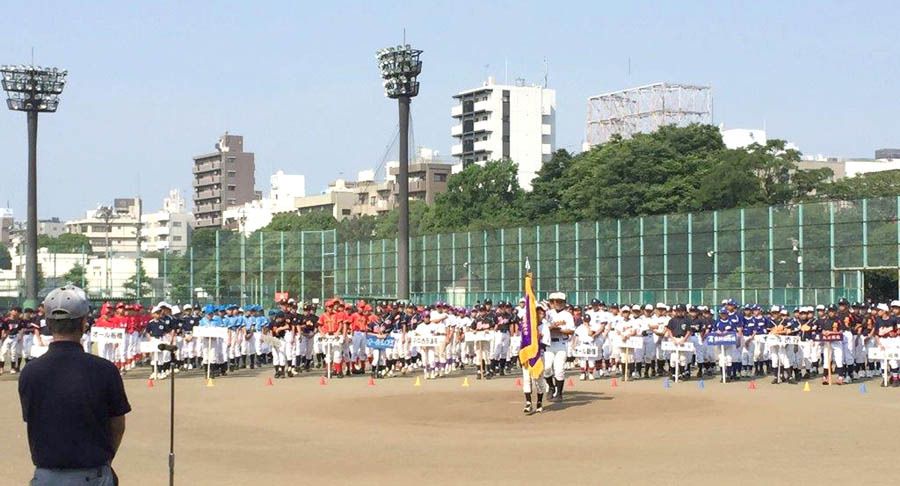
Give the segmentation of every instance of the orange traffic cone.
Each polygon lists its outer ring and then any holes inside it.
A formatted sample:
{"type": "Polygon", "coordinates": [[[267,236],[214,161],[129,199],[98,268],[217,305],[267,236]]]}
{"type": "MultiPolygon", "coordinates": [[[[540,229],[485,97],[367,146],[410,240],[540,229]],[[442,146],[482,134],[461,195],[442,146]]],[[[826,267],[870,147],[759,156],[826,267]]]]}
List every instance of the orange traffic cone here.
{"type": "Polygon", "coordinates": [[[153,388],[155,385],[154,386],[154,381],[152,379],[148,379],[147,383],[147,387],[149,388],[153,388]]]}
{"type": "Polygon", "coordinates": [[[368,380],[368,386],[373,387],[375,386],[375,384],[374,380],[372,376],[370,376],[368,380]]]}
{"type": "Polygon", "coordinates": [[[568,388],[574,388],[574,382],[571,377],[569,377],[566,384],[568,388]]]}
{"type": "Polygon", "coordinates": [[[273,381],[271,377],[268,377],[267,381],[265,385],[266,386],[273,386],[273,381]]]}
{"type": "Polygon", "coordinates": [[[461,386],[464,387],[469,387],[470,385],[468,379],[468,377],[464,377],[464,381],[461,386]]]}
{"type": "Polygon", "coordinates": [[[618,383],[617,378],[613,377],[610,383],[610,386],[613,387],[617,387],[618,385],[618,383]]]}
{"type": "Polygon", "coordinates": [[[215,387],[213,378],[208,378],[206,383],[206,387],[215,387]]]}
{"type": "Polygon", "coordinates": [[[522,386],[522,382],[521,378],[517,378],[516,382],[516,386],[521,388],[522,386]]]}
{"type": "Polygon", "coordinates": [[[756,380],[751,380],[749,384],[748,389],[752,390],[756,390],[757,388],[755,381],[756,380]]]}
{"type": "Polygon", "coordinates": [[[319,381],[319,385],[321,386],[325,386],[327,384],[324,376],[321,376],[319,381]]]}

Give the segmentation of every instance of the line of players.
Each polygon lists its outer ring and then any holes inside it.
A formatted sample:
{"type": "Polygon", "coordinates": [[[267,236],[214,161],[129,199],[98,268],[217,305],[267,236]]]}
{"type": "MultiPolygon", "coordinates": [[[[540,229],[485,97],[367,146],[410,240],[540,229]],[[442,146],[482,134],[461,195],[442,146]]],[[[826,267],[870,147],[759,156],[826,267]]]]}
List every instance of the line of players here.
{"type": "MultiPolygon", "coordinates": [[[[330,298],[322,315],[316,315],[316,305],[307,305],[299,312],[295,301],[288,300],[266,314],[260,306],[207,306],[202,309],[160,303],[147,315],[139,304],[104,304],[92,326],[123,329],[123,340],[98,340],[97,354],[113,362],[125,373],[146,360],[138,345],[143,340],[156,339],[177,345],[177,353],[155,352],[150,355],[153,379],[207,365],[214,377],[243,368],[273,364],[278,379],[329,365],[335,377],[365,373],[368,365],[376,378],[423,368],[428,379],[473,365],[480,371],[478,378],[507,374],[516,363],[519,326],[525,312],[523,300],[518,307],[502,301],[494,308],[490,299],[470,310],[439,303],[429,307],[380,303],[374,307],[361,301],[354,305],[330,298]],[[224,327],[227,331],[227,339],[193,338],[195,326],[224,327]],[[390,349],[367,349],[366,340],[370,337],[395,339],[390,349]],[[412,336],[438,337],[439,346],[420,348],[412,344],[412,336]],[[334,336],[338,344],[327,345],[316,336],[334,336]],[[488,341],[470,341],[472,333],[487,334],[488,341]]],[[[881,363],[868,361],[868,349],[875,346],[900,346],[900,301],[876,305],[851,304],[842,298],[836,306],[800,307],[791,312],[774,305],[767,313],[758,305],[739,306],[737,302],[725,299],[715,315],[705,306],[606,305],[597,299],[584,308],[567,305],[575,324],[574,340],[566,338],[566,369],[578,368],[582,379],[627,373],[634,379],[673,375],[677,358],[684,378],[714,375],[724,362],[727,380],[775,374],[780,367],[782,374],[773,381],[792,383],[822,374],[829,356],[840,384],[881,374],[881,363]],[[765,334],[798,335],[801,344],[771,347],[753,337],[765,334]],[[735,332],[739,343],[722,347],[705,345],[705,337],[714,333],[735,332]],[[661,340],[693,343],[696,352],[675,354],[662,351],[661,340]],[[594,344],[600,349],[597,359],[574,359],[574,349],[580,344],[594,344]],[[636,336],[644,345],[625,349],[624,342],[636,336]],[[817,339],[822,334],[841,335],[838,341],[824,342],[817,339]]],[[[6,357],[14,373],[20,369],[22,359],[28,362],[32,344],[46,345],[53,339],[43,321],[42,310],[12,308],[0,324],[0,358],[6,357]]],[[[889,361],[890,385],[900,387],[900,366],[893,360],[889,361]]],[[[82,341],[86,350],[92,349],[89,330],[82,341]]]]}
{"type": "MultiPolygon", "coordinates": [[[[571,308],[576,325],[573,348],[579,344],[594,344],[601,350],[597,359],[579,359],[581,379],[593,379],[595,374],[612,375],[627,373],[634,379],[655,376],[673,376],[679,359],[680,378],[711,376],[724,366],[727,381],[778,374],[772,383],[796,383],[822,374],[823,384],[829,384],[825,367],[830,359],[839,384],[881,375],[881,362],[868,360],[868,349],[875,347],[900,347],[900,300],[889,304],[850,304],[845,298],[831,306],[801,306],[792,311],[773,305],[767,313],[761,306],[753,304],[741,307],[735,300],[724,300],[715,315],[708,307],[677,305],[670,308],[664,304],[623,306],[613,304],[608,307],[596,299],[588,309],[571,308]],[[800,336],[798,345],[769,345],[755,336],[770,335],[800,336]],[[736,333],[737,343],[721,346],[706,345],[707,335],[736,333]],[[671,340],[677,344],[692,343],[696,352],[673,353],[662,351],[661,340],[671,340]],[[642,339],[642,347],[625,348],[622,343],[634,337],[642,339]],[[831,336],[832,341],[824,341],[821,336],[831,336]]],[[[891,359],[889,363],[890,385],[900,387],[900,362],[891,359]]]]}

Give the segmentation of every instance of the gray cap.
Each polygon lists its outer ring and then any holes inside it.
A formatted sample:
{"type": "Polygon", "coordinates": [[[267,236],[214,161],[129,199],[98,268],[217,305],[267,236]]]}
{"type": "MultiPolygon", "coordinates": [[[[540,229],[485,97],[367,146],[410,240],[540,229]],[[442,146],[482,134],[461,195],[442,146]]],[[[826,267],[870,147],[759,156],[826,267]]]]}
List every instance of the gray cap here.
{"type": "Polygon", "coordinates": [[[83,290],[70,284],[63,287],[54,289],[48,294],[43,303],[47,319],[55,320],[66,319],[74,319],[84,317],[89,313],[90,309],[89,303],[83,290]]]}

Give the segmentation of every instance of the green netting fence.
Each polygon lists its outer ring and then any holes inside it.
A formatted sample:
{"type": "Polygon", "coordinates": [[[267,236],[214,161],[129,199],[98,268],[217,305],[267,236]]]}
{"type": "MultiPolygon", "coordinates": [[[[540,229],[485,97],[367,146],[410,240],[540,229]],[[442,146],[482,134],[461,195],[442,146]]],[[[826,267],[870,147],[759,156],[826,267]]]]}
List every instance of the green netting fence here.
{"type": "MultiPolygon", "coordinates": [[[[411,299],[417,302],[447,301],[462,306],[484,299],[517,300],[521,295],[526,258],[535,274],[536,293],[542,297],[555,290],[566,291],[571,301],[582,304],[596,298],[619,303],[679,302],[712,304],[726,298],[755,303],[789,305],[830,303],[843,296],[853,301],[866,299],[867,282],[875,271],[890,279],[894,298],[900,259],[900,227],[897,222],[900,196],[856,201],[835,201],[644,217],[478,231],[411,236],[410,245],[410,273],[411,299]]],[[[147,302],[164,299],[174,302],[271,303],[279,291],[305,301],[330,297],[395,299],[397,285],[397,240],[337,241],[335,231],[258,232],[248,236],[220,230],[212,241],[196,242],[183,254],[160,253],[153,260],[156,268],[148,268],[149,258],[144,263],[151,280],[140,292],[147,302]]],[[[95,298],[123,298],[125,281],[135,274],[132,268],[89,290],[95,298]]],[[[59,279],[42,263],[43,278],[59,279]]],[[[13,289],[5,289],[8,301],[15,298],[13,289]]]]}

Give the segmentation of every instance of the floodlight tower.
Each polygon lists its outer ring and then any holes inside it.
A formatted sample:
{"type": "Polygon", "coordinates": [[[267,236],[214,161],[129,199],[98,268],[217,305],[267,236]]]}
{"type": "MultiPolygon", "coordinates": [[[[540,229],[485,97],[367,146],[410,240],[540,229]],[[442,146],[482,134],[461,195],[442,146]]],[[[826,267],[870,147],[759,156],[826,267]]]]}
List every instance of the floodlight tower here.
{"type": "Polygon", "coordinates": [[[66,83],[67,70],[30,65],[2,65],[0,69],[3,89],[8,93],[7,106],[14,111],[25,111],[27,115],[28,148],[27,226],[26,231],[25,306],[35,308],[37,304],[38,285],[37,276],[37,220],[36,145],[38,112],[52,113],[57,111],[60,96],[66,83]]]}
{"type": "Polygon", "coordinates": [[[398,255],[398,275],[397,298],[403,301],[409,301],[409,210],[408,187],[408,151],[409,109],[411,98],[418,94],[419,88],[417,77],[421,72],[422,63],[418,58],[423,51],[411,48],[409,44],[377,50],[376,57],[380,69],[386,96],[398,100],[399,108],[399,200],[398,255]]]}

